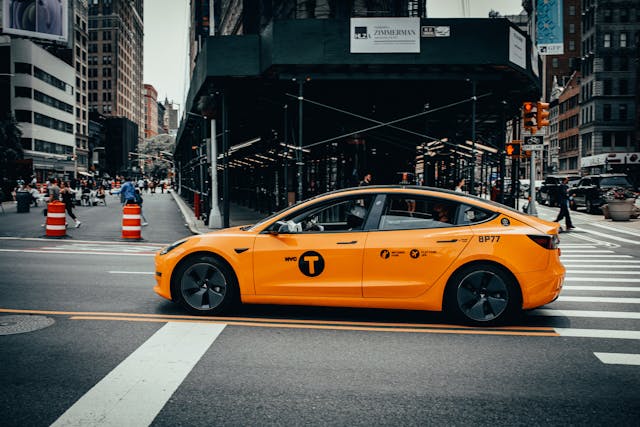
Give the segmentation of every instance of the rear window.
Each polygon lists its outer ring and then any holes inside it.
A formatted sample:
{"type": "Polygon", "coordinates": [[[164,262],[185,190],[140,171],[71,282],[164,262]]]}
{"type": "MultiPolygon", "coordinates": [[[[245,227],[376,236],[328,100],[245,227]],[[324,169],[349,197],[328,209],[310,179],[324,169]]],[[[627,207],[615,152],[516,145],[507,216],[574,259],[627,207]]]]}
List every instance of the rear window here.
{"type": "Polygon", "coordinates": [[[607,187],[621,186],[624,187],[631,187],[630,183],[625,176],[615,176],[611,177],[604,177],[600,179],[600,186],[607,187]]]}

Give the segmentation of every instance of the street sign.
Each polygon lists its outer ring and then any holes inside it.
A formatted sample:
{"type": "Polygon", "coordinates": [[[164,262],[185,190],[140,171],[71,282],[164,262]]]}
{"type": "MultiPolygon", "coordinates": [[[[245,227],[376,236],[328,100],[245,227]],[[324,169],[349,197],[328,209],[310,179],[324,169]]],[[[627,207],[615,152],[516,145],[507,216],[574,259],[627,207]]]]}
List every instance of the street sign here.
{"type": "Polygon", "coordinates": [[[522,146],[522,151],[534,151],[532,150],[543,151],[543,136],[524,136],[524,142],[522,146]]]}

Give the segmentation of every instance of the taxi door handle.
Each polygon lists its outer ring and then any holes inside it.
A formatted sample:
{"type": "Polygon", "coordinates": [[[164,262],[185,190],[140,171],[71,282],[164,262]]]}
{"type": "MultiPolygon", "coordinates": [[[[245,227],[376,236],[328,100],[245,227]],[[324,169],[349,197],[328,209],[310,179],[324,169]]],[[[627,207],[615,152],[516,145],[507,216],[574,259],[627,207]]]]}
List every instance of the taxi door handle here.
{"type": "Polygon", "coordinates": [[[450,240],[442,240],[436,242],[438,243],[454,243],[458,241],[458,239],[452,239],[450,240]]]}
{"type": "Polygon", "coordinates": [[[354,244],[358,242],[356,241],[349,241],[347,242],[337,242],[338,245],[343,245],[354,244]]]}

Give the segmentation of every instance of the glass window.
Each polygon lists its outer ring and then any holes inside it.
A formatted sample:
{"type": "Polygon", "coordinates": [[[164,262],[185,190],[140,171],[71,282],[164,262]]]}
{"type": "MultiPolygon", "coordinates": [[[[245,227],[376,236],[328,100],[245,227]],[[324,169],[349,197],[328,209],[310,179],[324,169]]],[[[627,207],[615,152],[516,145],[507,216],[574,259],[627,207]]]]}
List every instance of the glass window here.
{"type": "Polygon", "coordinates": [[[379,227],[380,230],[393,230],[414,229],[437,228],[448,227],[457,223],[457,219],[459,204],[449,200],[423,197],[410,195],[394,195],[387,196],[387,201],[380,220],[379,227]]]}
{"type": "Polygon", "coordinates": [[[625,55],[624,57],[620,57],[620,71],[627,71],[629,67],[629,62],[627,57],[625,55]]]}
{"type": "Polygon", "coordinates": [[[30,74],[31,74],[31,64],[19,62],[16,62],[14,66],[15,73],[30,74]]]}
{"type": "Polygon", "coordinates": [[[625,104],[620,104],[619,107],[619,120],[624,121],[626,121],[628,116],[627,113],[627,105],[625,104]]]}
{"type": "Polygon", "coordinates": [[[575,51],[575,40],[571,39],[569,41],[569,51],[575,51]]]}
{"type": "Polygon", "coordinates": [[[373,201],[373,195],[363,196],[343,198],[324,203],[318,203],[300,212],[296,212],[284,218],[283,221],[279,221],[272,227],[275,231],[285,224],[287,225],[289,232],[298,233],[338,232],[357,231],[361,231],[363,228],[373,201]]]}
{"type": "Polygon", "coordinates": [[[610,147],[612,144],[612,136],[611,132],[603,132],[602,135],[602,143],[603,147],[610,147]]]}
{"type": "Polygon", "coordinates": [[[604,57],[603,60],[603,65],[604,71],[611,71],[612,69],[612,57],[604,57]]]}
{"type": "Polygon", "coordinates": [[[607,48],[611,47],[611,33],[606,33],[604,34],[603,47],[607,48]]]}
{"type": "Polygon", "coordinates": [[[626,79],[622,79],[620,80],[619,81],[619,94],[624,95],[628,94],[628,82],[626,79]]]}
{"type": "Polygon", "coordinates": [[[569,8],[568,12],[569,16],[575,16],[576,13],[576,9],[575,5],[570,5],[569,8]]]}
{"type": "Polygon", "coordinates": [[[627,40],[628,36],[627,33],[623,32],[621,34],[620,32],[619,46],[622,48],[627,47],[627,40]]]}
{"type": "Polygon", "coordinates": [[[611,104],[604,104],[603,107],[603,119],[604,121],[608,121],[611,120],[611,104]]]}
{"type": "Polygon", "coordinates": [[[559,61],[557,57],[553,57],[555,58],[552,58],[552,67],[554,68],[558,68],[559,64],[559,61]]]}
{"type": "Polygon", "coordinates": [[[611,95],[612,93],[612,83],[611,79],[604,79],[603,82],[603,95],[611,95]]]}
{"type": "Polygon", "coordinates": [[[574,34],[575,32],[575,25],[574,23],[570,23],[569,26],[569,32],[570,34],[574,34]]]}

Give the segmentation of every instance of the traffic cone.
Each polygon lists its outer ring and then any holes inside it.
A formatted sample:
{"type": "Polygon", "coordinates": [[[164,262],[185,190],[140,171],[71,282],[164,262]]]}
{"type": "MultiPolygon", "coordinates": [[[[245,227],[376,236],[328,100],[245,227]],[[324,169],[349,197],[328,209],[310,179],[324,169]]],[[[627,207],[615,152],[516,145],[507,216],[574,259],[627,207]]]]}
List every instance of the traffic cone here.
{"type": "Polygon", "coordinates": [[[122,239],[133,239],[142,240],[141,233],[141,209],[139,205],[135,204],[126,204],[123,209],[122,230],[122,239]]]}
{"type": "Polygon", "coordinates": [[[65,204],[58,201],[54,201],[47,204],[46,238],[55,238],[66,237],[66,224],[65,204]]]}

